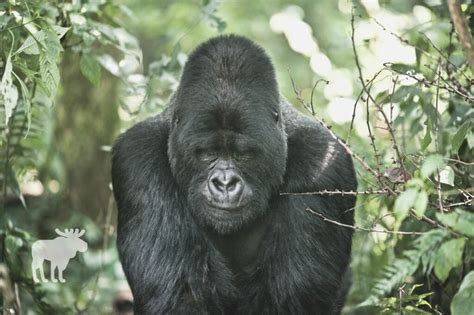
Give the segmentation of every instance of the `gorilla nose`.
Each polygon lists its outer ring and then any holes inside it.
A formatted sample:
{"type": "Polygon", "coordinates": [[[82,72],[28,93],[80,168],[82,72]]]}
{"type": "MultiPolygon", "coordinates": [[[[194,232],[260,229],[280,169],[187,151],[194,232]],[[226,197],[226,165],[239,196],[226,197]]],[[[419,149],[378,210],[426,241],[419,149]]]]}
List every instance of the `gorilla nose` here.
{"type": "Polygon", "coordinates": [[[212,175],[209,180],[209,189],[214,198],[221,200],[227,200],[231,203],[238,201],[243,191],[244,186],[242,178],[232,169],[217,169],[212,175]]]}

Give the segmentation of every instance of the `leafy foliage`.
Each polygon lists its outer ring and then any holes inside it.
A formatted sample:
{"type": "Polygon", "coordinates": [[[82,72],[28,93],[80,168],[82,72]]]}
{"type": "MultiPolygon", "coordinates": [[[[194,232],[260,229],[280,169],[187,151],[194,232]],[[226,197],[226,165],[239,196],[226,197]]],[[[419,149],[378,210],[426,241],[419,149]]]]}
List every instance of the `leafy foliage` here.
{"type": "Polygon", "coordinates": [[[472,271],[466,275],[461,284],[459,290],[454,297],[451,306],[451,311],[452,315],[458,315],[469,314],[474,308],[474,271],[472,271]]]}
{"type": "Polygon", "coordinates": [[[368,299],[361,304],[361,306],[376,304],[380,302],[380,298],[391,292],[404,282],[410,276],[420,269],[425,273],[430,273],[433,267],[435,258],[432,254],[434,251],[438,250],[440,243],[446,238],[447,233],[441,230],[432,230],[418,238],[414,243],[412,248],[404,251],[403,256],[394,260],[391,265],[385,267],[379,280],[377,280],[368,299]]]}
{"type": "MultiPolygon", "coordinates": [[[[345,312],[353,314],[423,314],[437,312],[465,315],[472,310],[474,232],[472,158],[474,139],[472,127],[474,97],[473,78],[445,4],[437,1],[375,1],[379,7],[360,1],[320,1],[317,11],[313,0],[300,1],[297,5],[282,7],[282,3],[258,2],[249,0],[221,2],[205,0],[197,7],[194,2],[125,0],[137,15],[134,19],[130,9],[111,0],[94,0],[63,2],[10,0],[0,3],[0,144],[0,177],[3,204],[0,214],[1,263],[6,263],[13,281],[19,288],[23,309],[47,313],[109,313],[112,295],[123,280],[114,247],[109,237],[113,230],[110,223],[102,229],[75,209],[64,211],[66,219],[59,220],[50,208],[68,209],[57,190],[60,159],[55,153],[54,133],[55,115],[69,109],[56,106],[56,95],[61,93],[61,62],[66,53],[78,55],[78,68],[85,79],[74,83],[90,85],[100,92],[109,74],[119,80],[120,107],[118,111],[124,128],[163,109],[178,84],[179,74],[186,60],[185,52],[209,36],[227,29],[250,37],[268,48],[276,64],[281,86],[287,97],[297,104],[300,96],[314,99],[317,117],[335,119],[329,114],[333,99],[350,99],[352,120],[332,127],[337,135],[348,134],[346,142],[355,157],[361,190],[356,211],[356,224],[368,230],[387,232],[356,232],[353,248],[353,286],[345,312]],[[73,267],[81,273],[63,288],[32,284],[30,269],[30,246],[36,237],[47,236],[59,223],[86,227],[91,250],[73,267]],[[304,30],[311,29],[317,44],[311,48],[311,55],[290,38],[291,29],[277,30],[286,25],[302,35],[304,30]],[[397,42],[402,51],[410,51],[413,59],[402,61],[388,48],[380,44],[380,33],[383,44],[397,42]],[[299,96],[292,91],[287,70],[290,64],[297,80],[304,82],[299,96]],[[25,194],[25,185],[41,183],[45,191],[37,199],[25,194]],[[354,24],[353,48],[347,35],[352,19],[354,24]],[[377,21],[374,14],[378,9],[389,22],[377,21]],[[287,17],[285,25],[275,25],[278,15],[287,17]],[[320,70],[318,60],[329,69],[327,76],[320,70]],[[420,12],[426,21],[410,22],[420,12]],[[141,41],[133,35],[123,26],[125,20],[141,41]],[[321,79],[329,82],[326,87],[314,87],[321,79]],[[380,61],[381,53],[395,58],[380,61]],[[19,206],[9,206],[8,200],[19,201],[19,206]],[[403,25],[396,30],[390,29],[401,21],[403,25]]],[[[472,28],[474,6],[463,0],[463,11],[472,28]]],[[[104,205],[102,216],[110,217],[110,206],[104,205]]],[[[344,112],[344,106],[338,106],[337,113],[344,112]]]]}
{"type": "Polygon", "coordinates": [[[370,208],[375,207],[382,210],[376,215],[388,231],[393,231],[390,241],[391,246],[383,251],[389,258],[373,283],[369,294],[358,307],[377,306],[379,311],[415,313],[425,311],[449,312],[449,304],[456,290],[458,281],[464,276],[464,270],[472,269],[473,230],[472,211],[472,163],[473,143],[469,140],[472,134],[473,103],[472,71],[462,53],[461,46],[456,40],[454,30],[446,32],[449,17],[437,11],[437,7],[427,7],[431,9],[433,22],[420,31],[418,26],[406,29],[403,36],[393,33],[378,21],[374,23],[402,43],[416,49],[416,64],[387,62],[368,82],[362,97],[367,99],[367,122],[371,139],[373,155],[370,159],[375,171],[367,175],[377,181],[363,184],[369,190],[389,190],[388,196],[371,200],[370,208]],[[392,81],[381,88],[377,81],[383,72],[392,81]],[[403,231],[418,238],[413,242],[407,242],[406,236],[398,236],[397,231],[403,231]],[[403,175],[394,180],[394,169],[403,175]],[[370,89],[377,90],[377,97],[370,96],[370,89]],[[415,291],[405,289],[416,285],[415,291]],[[393,216],[393,220],[385,220],[386,216],[393,216]],[[374,125],[386,131],[379,132],[374,125]],[[423,303],[419,304],[421,295],[423,303]]]}
{"type": "MultiPolygon", "coordinates": [[[[97,291],[99,272],[104,273],[105,267],[114,268],[118,261],[112,246],[109,250],[115,255],[109,261],[102,259],[100,265],[88,263],[86,274],[81,281],[72,281],[68,289],[58,292],[56,287],[34,284],[31,277],[31,247],[34,237],[23,229],[14,225],[9,218],[14,218],[28,207],[31,211],[28,216],[40,215],[42,208],[60,197],[46,194],[40,203],[27,204],[24,194],[24,183],[39,183],[39,178],[46,179],[51,175],[44,172],[54,172],[55,168],[45,168],[45,165],[54,164],[51,160],[51,151],[54,147],[52,133],[54,126],[54,106],[61,81],[60,67],[61,57],[65,52],[81,54],[80,68],[85,77],[96,85],[100,84],[101,65],[97,56],[110,56],[109,60],[116,63],[115,58],[141,61],[141,52],[136,39],[119,25],[123,12],[122,7],[111,2],[105,1],[78,1],[57,3],[46,1],[9,1],[0,3],[0,47],[9,47],[0,53],[1,86],[0,91],[0,144],[0,180],[2,184],[2,208],[0,212],[0,264],[7,263],[13,282],[21,288],[17,299],[22,302],[23,308],[34,309],[46,314],[59,313],[84,312],[93,307],[99,307],[91,304],[98,301],[104,305],[103,297],[109,305],[113,294],[109,289],[104,296],[90,298],[91,292],[97,291]],[[12,209],[6,206],[14,195],[25,209],[12,209]],[[85,280],[88,290],[81,292],[85,280]]],[[[113,243],[105,242],[98,250],[93,247],[87,257],[101,255],[113,243]]],[[[123,275],[112,272],[108,277],[109,281],[123,281],[123,275]]],[[[1,306],[19,313],[20,304],[7,305],[1,306]]],[[[83,217],[78,221],[73,215],[70,219],[82,225],[87,224],[87,218],[83,217]]],[[[28,220],[21,220],[32,231],[38,229],[28,220]]],[[[98,228],[89,222],[89,235],[98,228]]],[[[102,235],[104,240],[108,240],[108,235],[102,235]]],[[[102,313],[101,309],[92,312],[102,313]]],[[[102,234],[100,230],[95,234],[102,234]]]]}

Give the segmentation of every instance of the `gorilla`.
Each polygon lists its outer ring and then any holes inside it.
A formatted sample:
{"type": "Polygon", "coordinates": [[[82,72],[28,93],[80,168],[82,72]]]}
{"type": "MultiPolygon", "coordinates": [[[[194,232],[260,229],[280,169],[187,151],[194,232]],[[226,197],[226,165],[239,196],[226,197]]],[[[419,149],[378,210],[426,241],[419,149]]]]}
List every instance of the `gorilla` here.
{"type": "Polygon", "coordinates": [[[351,248],[352,231],[324,221],[307,210],[317,211],[326,217],[347,224],[353,224],[354,196],[294,195],[281,193],[310,192],[324,190],[355,190],[357,185],[351,157],[321,124],[297,112],[280,96],[272,63],[264,50],[246,38],[234,35],[226,35],[210,39],[191,53],[184,68],[177,91],[161,114],[137,124],[120,136],[113,149],[112,168],[113,189],[118,208],[117,246],[124,271],[133,293],[135,314],[339,314],[350,283],[347,274],[351,248]]]}

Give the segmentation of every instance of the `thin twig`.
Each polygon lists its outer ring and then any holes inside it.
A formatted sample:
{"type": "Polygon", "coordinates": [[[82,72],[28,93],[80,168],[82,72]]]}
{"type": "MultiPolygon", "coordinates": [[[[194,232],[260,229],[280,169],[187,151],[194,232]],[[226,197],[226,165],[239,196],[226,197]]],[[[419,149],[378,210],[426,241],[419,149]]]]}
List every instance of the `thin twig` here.
{"type": "MultiPolygon", "coordinates": [[[[382,176],[381,173],[380,169],[381,165],[380,156],[377,149],[375,142],[375,137],[373,134],[370,122],[370,109],[369,111],[370,106],[369,102],[369,98],[367,98],[366,101],[366,122],[367,128],[369,135],[370,143],[374,152],[375,159],[376,165],[376,170],[379,175],[379,177],[382,176]]],[[[367,88],[367,93],[370,93],[371,86],[367,88]]]]}
{"type": "MultiPolygon", "coordinates": [[[[354,104],[351,120],[348,136],[346,140],[346,143],[349,143],[353,128],[354,122],[355,119],[357,106],[360,99],[362,99],[363,93],[364,95],[364,90],[361,90],[354,104]]],[[[372,84],[381,73],[387,69],[382,68],[381,70],[377,71],[374,75],[367,83],[368,84],[372,84]]]]}
{"type": "Polygon", "coordinates": [[[320,82],[324,82],[325,84],[329,84],[329,81],[328,81],[324,79],[318,79],[313,86],[311,93],[310,102],[311,109],[311,113],[314,117],[315,113],[313,99],[314,93],[317,86],[320,82]]]}
{"type": "MultiPolygon", "coordinates": [[[[335,134],[327,124],[322,120],[315,116],[313,116],[316,120],[318,122],[326,129],[334,140],[342,146],[347,153],[360,163],[361,163],[363,167],[371,173],[377,178],[380,178],[378,172],[368,165],[362,158],[352,151],[352,149],[338,137],[335,134]]],[[[290,79],[297,99],[301,104],[305,108],[310,112],[310,108],[304,99],[301,95],[301,91],[297,87],[293,79],[290,74],[290,79]]],[[[392,190],[388,186],[387,189],[392,190]]]]}
{"type": "Polygon", "coordinates": [[[353,129],[355,119],[356,115],[356,111],[358,103],[361,98],[363,94],[363,90],[361,90],[354,104],[353,109],[350,126],[347,138],[346,139],[346,143],[350,144],[350,141],[353,129]]]}
{"type": "MultiPolygon", "coordinates": [[[[431,59],[436,60],[437,58],[424,49],[415,44],[410,43],[410,41],[388,29],[380,22],[376,18],[372,17],[370,18],[380,27],[391,35],[396,38],[401,42],[412,47],[416,50],[422,53],[431,59]]],[[[469,81],[471,80],[465,73],[462,69],[453,63],[450,59],[449,50],[448,46],[448,56],[445,56],[442,52],[432,41],[425,33],[419,31],[419,34],[423,36],[429,43],[438,53],[440,57],[441,57],[445,60],[447,64],[451,65],[452,67],[456,69],[469,81]]],[[[450,46],[451,44],[451,40],[452,36],[450,36],[450,46]]]]}
{"type": "Polygon", "coordinates": [[[393,110],[394,108],[393,97],[395,93],[396,88],[398,80],[398,76],[396,76],[393,80],[392,78],[393,85],[390,97],[390,124],[393,124],[393,110]]]}
{"type": "Polygon", "coordinates": [[[351,19],[351,39],[353,52],[356,65],[359,75],[359,79],[361,83],[363,89],[367,95],[377,108],[382,115],[384,119],[393,142],[393,147],[396,153],[400,167],[402,169],[405,182],[407,179],[407,174],[406,170],[401,153],[398,146],[394,131],[386,114],[383,109],[381,105],[377,103],[370,93],[370,91],[367,87],[365,83],[363,75],[362,70],[357,51],[355,41],[355,19],[354,10],[353,8],[351,19]]]}
{"type": "Polygon", "coordinates": [[[444,158],[444,160],[455,162],[455,164],[460,164],[468,166],[473,166],[474,164],[474,162],[467,162],[457,159],[448,158],[444,158]]]}
{"type": "MultiPolygon", "coordinates": [[[[427,79],[423,77],[421,78],[416,75],[409,72],[401,72],[394,69],[389,66],[393,63],[387,62],[383,64],[386,68],[386,69],[394,73],[408,77],[409,77],[424,85],[426,87],[436,87],[437,85],[436,83],[427,79]]],[[[444,83],[443,85],[439,84],[439,88],[458,95],[470,103],[474,105],[474,96],[468,92],[457,88],[452,87],[447,81],[446,79],[442,78],[441,79],[444,83]]],[[[430,70],[432,68],[426,67],[430,70]]]]}
{"type": "Polygon", "coordinates": [[[417,215],[415,210],[413,208],[409,210],[410,215],[420,221],[422,221],[429,224],[435,228],[443,229],[447,231],[451,234],[457,237],[459,237],[459,234],[455,232],[448,226],[440,223],[430,218],[425,216],[426,215],[421,216],[421,217],[417,215]]]}
{"type": "MultiPolygon", "coordinates": [[[[287,192],[281,192],[280,195],[330,195],[328,196],[337,195],[343,195],[341,196],[348,195],[356,196],[363,195],[384,195],[393,193],[387,190],[378,190],[356,191],[343,191],[339,190],[335,189],[337,190],[326,190],[310,192],[299,192],[295,193],[287,192]]],[[[396,194],[400,193],[400,191],[394,191],[396,194]]]]}
{"type": "MultiPolygon", "coordinates": [[[[439,90],[440,76],[441,67],[439,59],[438,61],[438,69],[437,73],[438,77],[437,81],[435,101],[435,108],[436,112],[435,119],[435,147],[437,152],[439,152],[439,142],[438,138],[439,132],[439,125],[438,121],[439,109],[439,90]]],[[[436,188],[438,196],[438,205],[439,209],[443,214],[444,210],[443,203],[442,199],[441,190],[440,171],[438,167],[436,170],[438,178],[436,188]]]]}
{"type": "Polygon", "coordinates": [[[450,208],[462,206],[466,206],[472,203],[473,201],[474,200],[470,198],[462,202],[459,202],[450,204],[446,204],[445,203],[444,208],[450,208]]]}
{"type": "Polygon", "coordinates": [[[319,217],[325,222],[331,223],[338,226],[342,227],[349,228],[356,231],[362,231],[372,233],[383,233],[387,234],[406,235],[422,235],[426,233],[424,232],[398,231],[386,230],[382,230],[370,228],[366,228],[354,225],[345,224],[328,218],[324,216],[324,215],[309,208],[306,208],[306,212],[307,211],[319,217]]]}

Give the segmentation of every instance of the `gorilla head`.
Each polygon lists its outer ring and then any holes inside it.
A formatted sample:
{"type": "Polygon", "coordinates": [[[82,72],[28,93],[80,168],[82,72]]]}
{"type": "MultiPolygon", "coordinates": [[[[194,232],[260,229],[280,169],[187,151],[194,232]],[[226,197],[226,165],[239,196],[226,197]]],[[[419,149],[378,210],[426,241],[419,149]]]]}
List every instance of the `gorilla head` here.
{"type": "Polygon", "coordinates": [[[272,64],[263,50],[251,42],[241,37],[229,36],[209,41],[199,47],[191,54],[183,72],[172,113],[172,123],[168,146],[168,151],[172,172],[181,191],[186,197],[194,217],[200,225],[222,234],[231,233],[254,221],[268,209],[268,201],[282,183],[287,159],[286,135],[280,117],[279,94],[272,64]]]}

